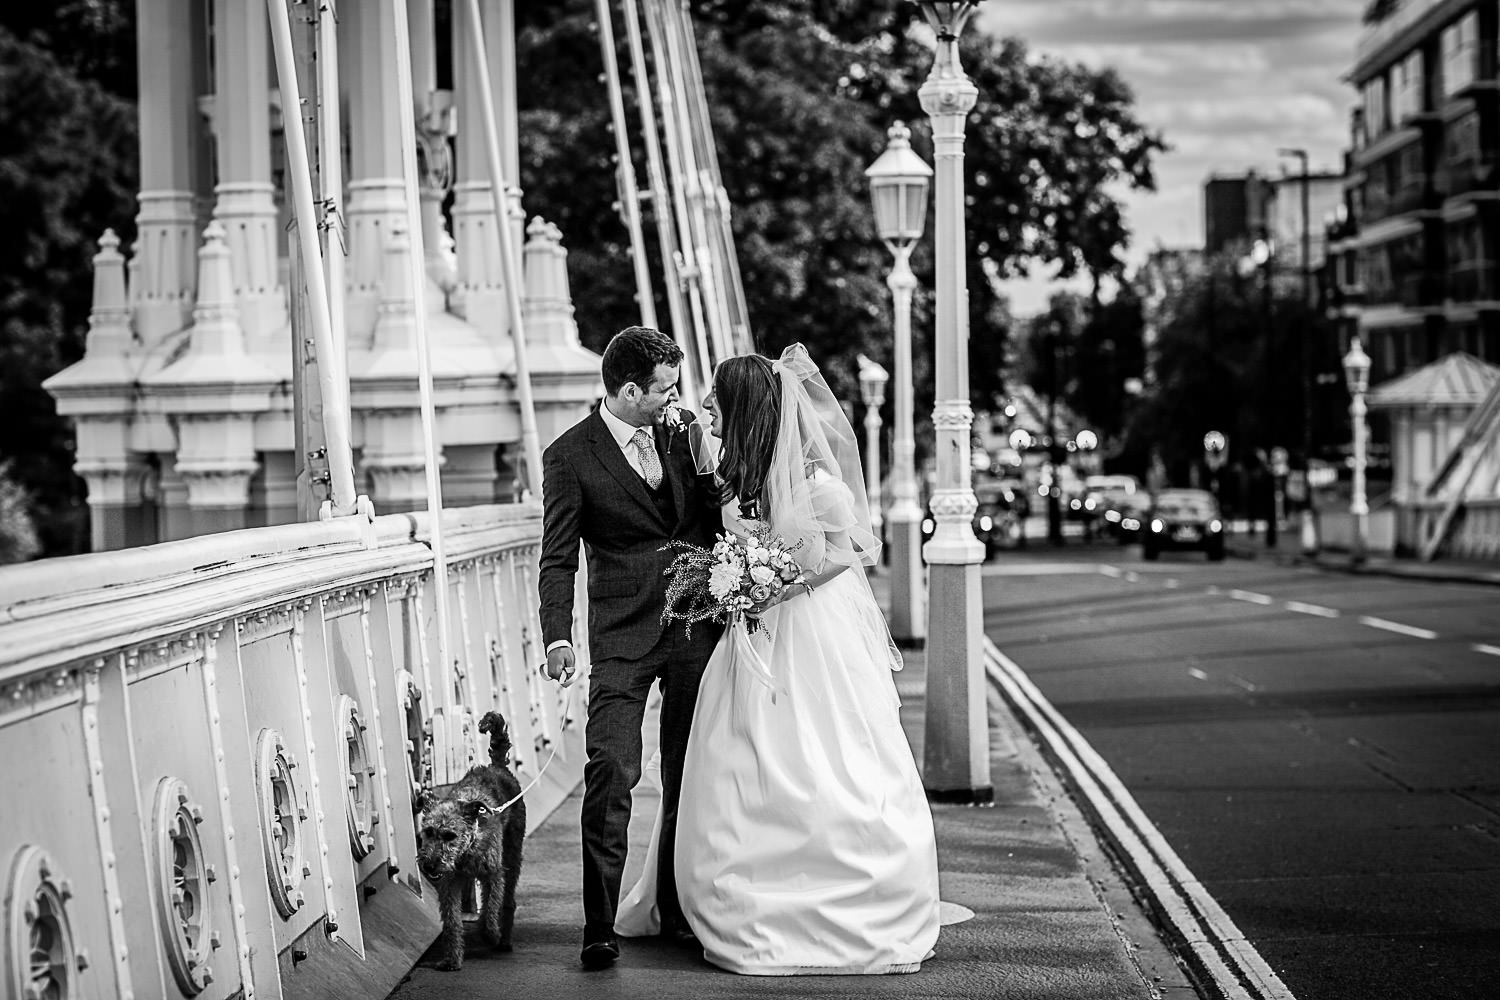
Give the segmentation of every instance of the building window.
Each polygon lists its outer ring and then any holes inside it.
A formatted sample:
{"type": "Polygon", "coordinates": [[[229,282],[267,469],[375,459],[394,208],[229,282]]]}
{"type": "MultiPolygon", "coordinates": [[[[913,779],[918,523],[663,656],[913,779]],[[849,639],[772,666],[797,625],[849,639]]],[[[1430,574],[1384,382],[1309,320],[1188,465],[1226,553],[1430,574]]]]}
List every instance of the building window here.
{"type": "Polygon", "coordinates": [[[1474,82],[1478,74],[1478,12],[1471,11],[1441,32],[1441,44],[1443,73],[1443,95],[1452,96],[1474,82]]]}
{"type": "Polygon", "coordinates": [[[1398,125],[1409,117],[1425,110],[1423,69],[1423,54],[1419,49],[1405,60],[1396,64],[1393,71],[1391,102],[1392,106],[1392,120],[1398,125]]]}
{"type": "Polygon", "coordinates": [[[1381,135],[1390,129],[1389,110],[1387,103],[1387,78],[1382,75],[1368,81],[1364,90],[1364,121],[1368,136],[1373,137],[1381,135]]]}

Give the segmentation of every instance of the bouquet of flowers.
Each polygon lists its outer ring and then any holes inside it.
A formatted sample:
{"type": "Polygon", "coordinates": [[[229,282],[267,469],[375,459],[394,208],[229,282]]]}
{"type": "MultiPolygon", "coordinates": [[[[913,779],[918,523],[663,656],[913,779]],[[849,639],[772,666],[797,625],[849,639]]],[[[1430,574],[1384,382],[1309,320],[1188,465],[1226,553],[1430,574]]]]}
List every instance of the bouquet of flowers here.
{"type": "Polygon", "coordinates": [[[662,548],[679,550],[665,572],[671,578],[667,589],[662,621],[682,620],[689,635],[693,623],[711,619],[728,624],[745,615],[748,631],[753,632],[761,626],[756,612],[792,584],[808,586],[802,569],[791,554],[798,546],[790,547],[764,523],[744,540],[731,533],[721,533],[711,550],[682,541],[672,541],[662,548]]]}

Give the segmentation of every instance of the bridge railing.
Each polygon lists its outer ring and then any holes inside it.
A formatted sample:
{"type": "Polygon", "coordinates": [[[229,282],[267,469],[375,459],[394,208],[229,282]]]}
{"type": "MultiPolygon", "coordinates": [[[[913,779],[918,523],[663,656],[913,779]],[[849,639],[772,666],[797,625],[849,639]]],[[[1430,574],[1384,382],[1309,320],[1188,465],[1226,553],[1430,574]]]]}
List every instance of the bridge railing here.
{"type": "Polygon", "coordinates": [[[414,787],[452,781],[488,754],[477,720],[492,707],[507,717],[523,785],[552,762],[526,800],[533,828],[565,798],[581,777],[583,691],[567,695],[536,675],[541,651],[535,585],[541,511],[533,506],[471,508],[444,513],[452,634],[445,663],[436,640],[433,561],[424,517],[412,514],[248,530],[123,551],[48,561],[0,571],[0,878],[5,879],[4,997],[337,997],[382,995],[396,984],[438,931],[435,892],[415,868],[414,787]]]}

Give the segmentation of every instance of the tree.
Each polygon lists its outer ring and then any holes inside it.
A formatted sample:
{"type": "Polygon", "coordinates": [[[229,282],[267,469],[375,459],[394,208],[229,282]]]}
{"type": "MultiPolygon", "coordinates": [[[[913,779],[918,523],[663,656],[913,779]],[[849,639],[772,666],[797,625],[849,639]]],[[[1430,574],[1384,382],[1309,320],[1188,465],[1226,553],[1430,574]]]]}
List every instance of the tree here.
{"type": "Polygon", "coordinates": [[[13,477],[26,488],[45,554],[63,554],[80,550],[87,542],[87,519],[81,483],[71,470],[73,431],[59,415],[40,382],[81,356],[91,298],[92,258],[101,231],[131,216],[135,197],[137,161],[134,106],[94,83],[78,78],[47,50],[0,29],[0,228],[8,237],[0,243],[0,459],[10,459],[13,477]]]}
{"type": "Polygon", "coordinates": [[[0,565],[22,562],[35,557],[41,548],[30,513],[28,499],[24,489],[12,479],[9,473],[8,463],[0,463],[0,565]]]}
{"type": "MultiPolygon", "coordinates": [[[[910,28],[921,17],[909,3],[800,0],[746,4],[721,0],[694,0],[693,9],[700,57],[751,319],[759,349],[771,353],[800,340],[822,361],[836,390],[853,399],[855,353],[889,358],[888,256],[875,237],[863,171],[885,145],[885,130],[897,118],[911,123],[919,152],[931,159],[930,138],[917,93],[932,64],[925,33],[910,28]]],[[[995,281],[1049,262],[1063,273],[1115,274],[1129,235],[1111,190],[1152,186],[1151,157],[1165,145],[1134,117],[1131,93],[1116,74],[1031,54],[1017,39],[1001,40],[970,30],[963,43],[963,62],[980,89],[965,148],[972,381],[975,404],[987,407],[1003,390],[1002,366],[1012,318],[995,281]]],[[[577,69],[599,65],[597,37],[589,32],[593,3],[571,0],[563,10],[521,10],[523,184],[530,209],[558,222],[566,236],[583,340],[597,349],[612,331],[636,319],[626,233],[609,206],[615,200],[607,110],[594,73],[577,69]]],[[[918,293],[914,321],[919,413],[931,401],[931,298],[918,293]]],[[[923,289],[932,288],[932,256],[925,242],[912,260],[923,289]]]]}
{"type": "Polygon", "coordinates": [[[1301,398],[1298,376],[1298,332],[1309,313],[1296,285],[1273,286],[1272,312],[1268,317],[1261,274],[1242,272],[1239,261],[1223,256],[1213,259],[1159,305],[1153,363],[1155,387],[1141,403],[1129,431],[1138,452],[1153,448],[1163,459],[1171,482],[1185,482],[1203,457],[1202,437],[1209,430],[1219,430],[1230,437],[1229,463],[1250,471],[1264,465],[1264,455],[1273,445],[1294,446],[1300,441],[1301,398]]]}

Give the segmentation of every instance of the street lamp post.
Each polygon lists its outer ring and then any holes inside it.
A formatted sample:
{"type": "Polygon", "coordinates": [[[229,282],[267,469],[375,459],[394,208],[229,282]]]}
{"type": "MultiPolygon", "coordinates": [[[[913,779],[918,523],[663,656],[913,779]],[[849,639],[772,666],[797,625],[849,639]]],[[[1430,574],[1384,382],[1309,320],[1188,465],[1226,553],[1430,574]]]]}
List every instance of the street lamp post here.
{"type": "Polygon", "coordinates": [[[1371,360],[1363,349],[1358,337],[1353,337],[1348,351],[1343,359],[1347,387],[1351,396],[1350,411],[1352,425],[1353,467],[1350,513],[1353,520],[1352,558],[1355,563],[1362,563],[1366,557],[1368,508],[1366,493],[1367,435],[1365,395],[1368,389],[1371,360]]]}
{"type": "Polygon", "coordinates": [[[883,538],[883,526],[880,463],[880,436],[882,424],[880,410],[884,403],[889,376],[884,368],[861,353],[857,358],[862,399],[866,407],[865,424],[867,435],[865,464],[867,497],[871,520],[871,528],[877,538],[883,538]]]}
{"type": "Polygon", "coordinates": [[[891,599],[889,624],[894,638],[907,643],[925,637],[926,615],[920,554],[922,509],[918,501],[915,463],[911,307],[917,281],[909,265],[911,252],[924,227],[932,170],[910,147],[910,130],[899,121],[888,130],[889,146],[867,171],[877,228],[895,260],[887,281],[893,297],[894,427],[891,476],[891,506],[888,513],[891,545],[891,599]]]}
{"type": "Polygon", "coordinates": [[[1301,547],[1304,554],[1315,555],[1319,547],[1313,485],[1311,481],[1311,457],[1313,442],[1312,365],[1311,361],[1313,312],[1310,216],[1310,186],[1309,155],[1304,148],[1283,148],[1278,151],[1279,155],[1296,158],[1300,163],[1301,267],[1301,291],[1303,303],[1300,344],[1302,421],[1302,452],[1301,471],[1304,478],[1306,498],[1301,517],[1301,547]]]}
{"type": "MultiPolygon", "coordinates": [[[[1259,273],[1261,288],[1262,325],[1265,342],[1264,349],[1263,400],[1262,419],[1267,422],[1264,426],[1262,448],[1268,447],[1272,434],[1269,424],[1270,415],[1275,412],[1272,397],[1275,380],[1275,364],[1273,294],[1274,244],[1268,239],[1262,238],[1254,241],[1248,263],[1259,273]]],[[[1271,508],[1268,512],[1265,545],[1269,549],[1275,548],[1278,542],[1278,528],[1273,475],[1273,493],[1271,508]]]]}
{"type": "Polygon", "coordinates": [[[1226,461],[1228,439],[1221,431],[1211,430],[1204,434],[1203,442],[1205,462],[1210,474],[1210,490],[1222,511],[1223,505],[1220,495],[1219,473],[1226,461]]]}
{"type": "Polygon", "coordinates": [[[965,120],[977,101],[978,91],[960,67],[958,39],[977,2],[936,2],[923,0],[918,4],[937,35],[933,68],[918,94],[933,126],[936,206],[935,243],[935,403],[933,417],[936,441],[937,484],[931,502],[936,530],[923,550],[929,565],[928,634],[923,777],[930,798],[946,801],[985,802],[993,799],[989,762],[986,682],[982,656],[983,626],[980,569],[986,552],[971,528],[977,504],[971,481],[971,429],[973,418],[969,397],[963,152],[965,120]]]}

